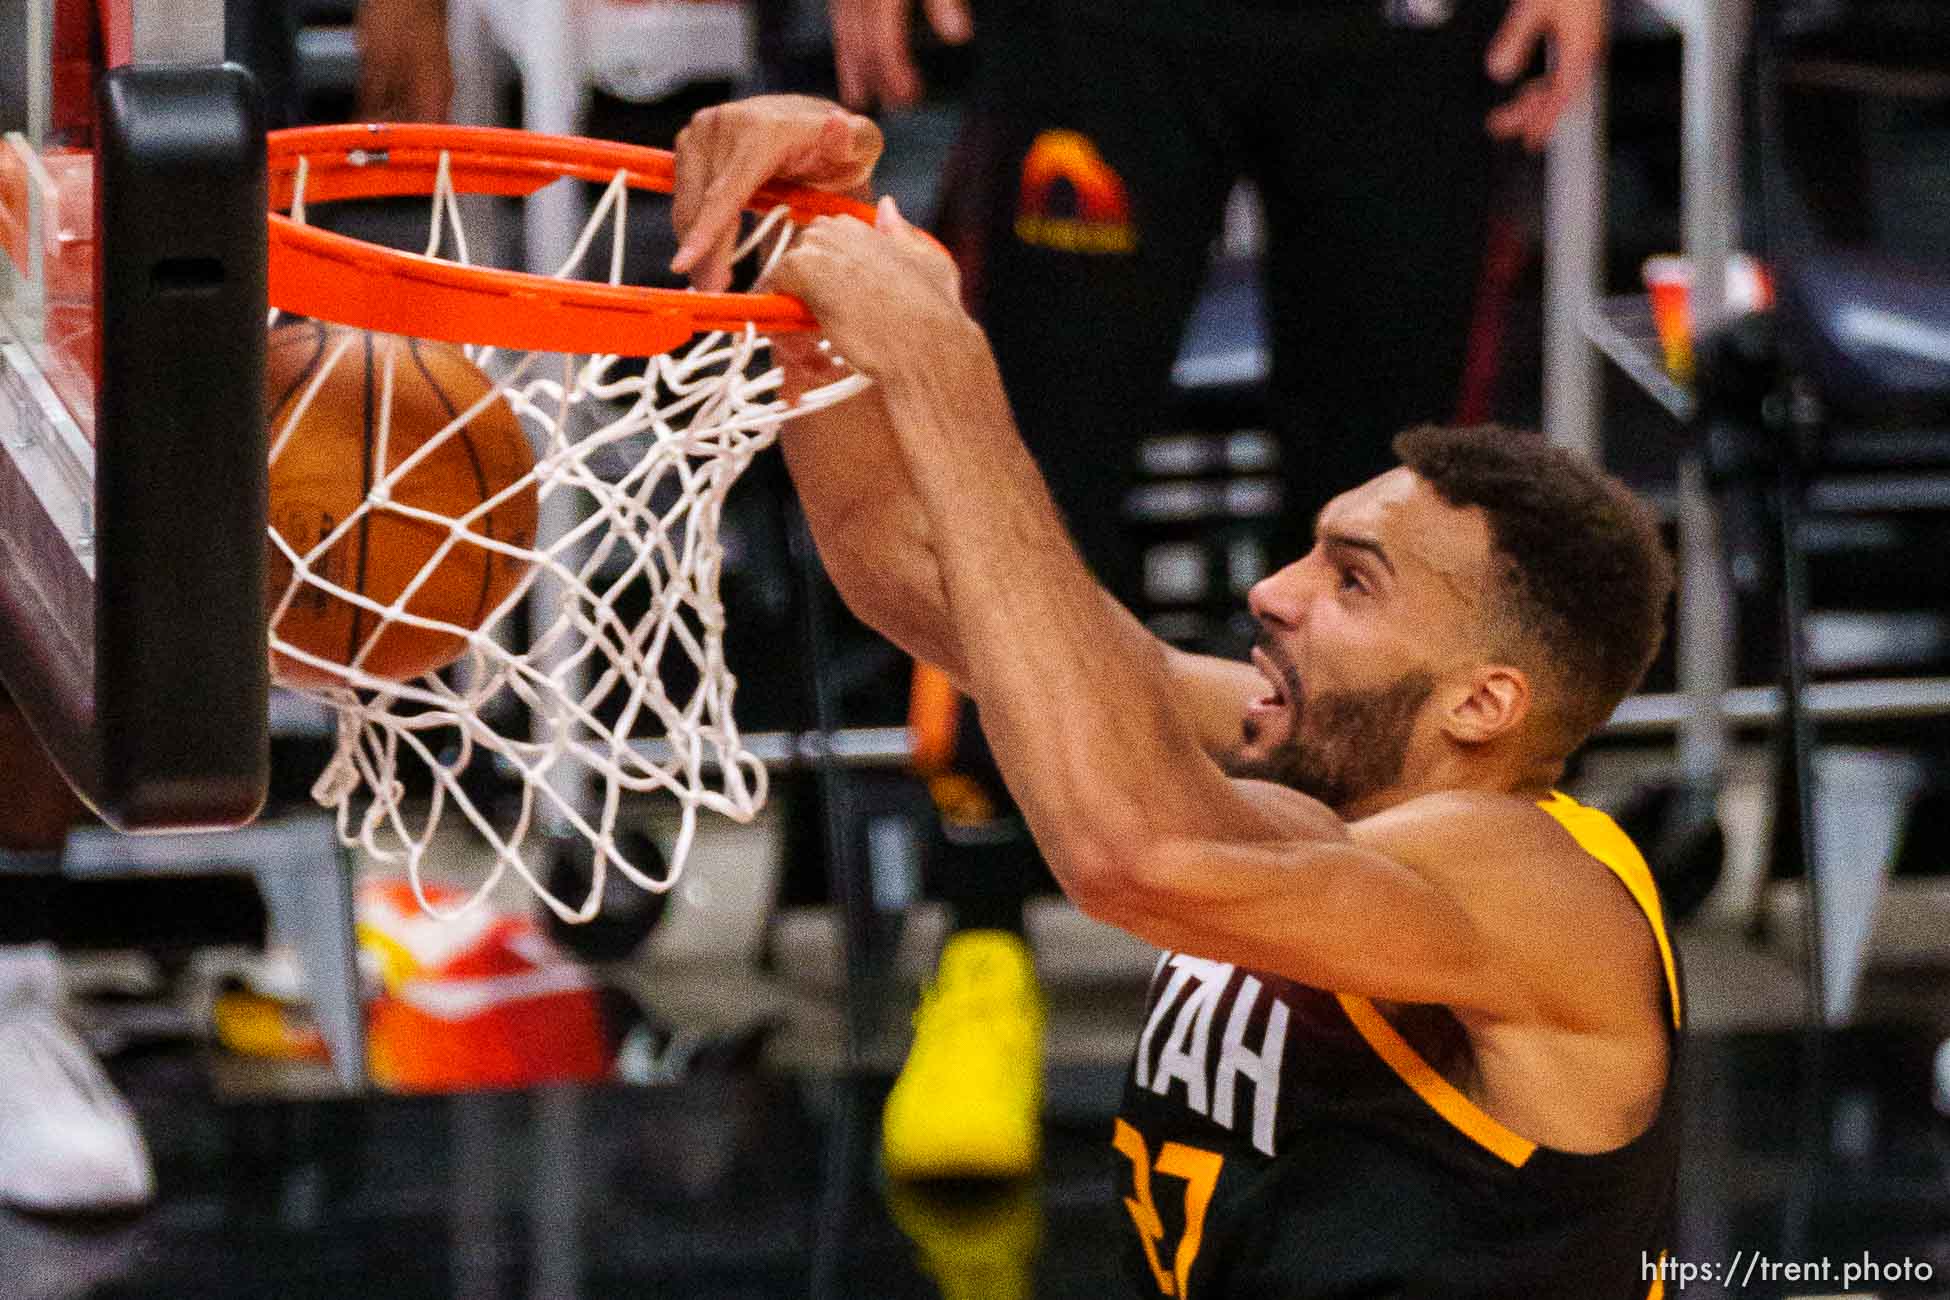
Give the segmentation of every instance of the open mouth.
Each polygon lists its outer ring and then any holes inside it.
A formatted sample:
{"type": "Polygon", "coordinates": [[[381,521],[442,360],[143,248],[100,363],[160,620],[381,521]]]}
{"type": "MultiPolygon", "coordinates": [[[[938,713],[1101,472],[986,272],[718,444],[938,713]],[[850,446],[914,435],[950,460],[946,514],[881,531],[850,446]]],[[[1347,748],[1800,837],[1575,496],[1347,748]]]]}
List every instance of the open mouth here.
{"type": "Polygon", "coordinates": [[[1269,693],[1254,702],[1257,707],[1284,708],[1290,703],[1286,673],[1274,663],[1270,655],[1261,647],[1254,647],[1251,652],[1251,660],[1255,667],[1268,682],[1270,689],[1269,693]]]}

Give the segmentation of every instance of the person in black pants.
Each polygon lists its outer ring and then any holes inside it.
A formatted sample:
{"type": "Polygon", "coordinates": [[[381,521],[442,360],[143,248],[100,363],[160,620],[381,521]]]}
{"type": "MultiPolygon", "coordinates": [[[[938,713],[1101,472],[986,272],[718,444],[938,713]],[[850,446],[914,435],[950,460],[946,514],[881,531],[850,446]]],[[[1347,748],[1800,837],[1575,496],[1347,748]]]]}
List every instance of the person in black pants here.
{"type": "MultiPolygon", "coordinates": [[[[1494,151],[1502,139],[1540,147],[1563,108],[1587,83],[1603,48],[1604,0],[1329,0],[1002,0],[971,13],[953,0],[929,0],[929,18],[944,40],[977,39],[974,92],[946,178],[938,231],[957,255],[971,307],[986,329],[1027,442],[1086,560],[1113,595],[1138,604],[1141,558],[1122,517],[1137,439],[1158,430],[1174,359],[1235,182],[1249,178],[1264,204],[1270,429],[1279,441],[1284,493],[1273,553],[1304,553],[1316,511],[1332,496],[1389,468],[1396,430],[1454,416],[1482,262],[1494,151]],[[1541,41],[1551,46],[1552,71],[1506,95],[1541,41]]],[[[1031,960],[1021,937],[1023,900],[1049,880],[992,766],[971,706],[963,716],[951,780],[934,779],[944,829],[929,877],[953,913],[955,930],[917,1022],[916,1044],[883,1116],[883,1161],[895,1177],[1018,1176],[1036,1164],[1041,1022],[1031,960]]],[[[855,106],[910,103],[921,91],[906,45],[906,0],[832,0],[840,92],[855,106]]]]}

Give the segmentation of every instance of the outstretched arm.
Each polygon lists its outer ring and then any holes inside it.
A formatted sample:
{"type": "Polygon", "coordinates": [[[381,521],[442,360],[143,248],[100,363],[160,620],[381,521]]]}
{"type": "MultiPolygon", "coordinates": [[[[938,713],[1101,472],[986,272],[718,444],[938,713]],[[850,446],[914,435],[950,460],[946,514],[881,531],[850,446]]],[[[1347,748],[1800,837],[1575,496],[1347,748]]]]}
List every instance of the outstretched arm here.
{"type": "MultiPolygon", "coordinates": [[[[958,656],[1009,784],[1059,879],[1084,906],[1107,907],[1120,870],[1159,835],[1228,832],[1248,840],[1275,838],[1289,828],[1237,792],[1201,747],[1203,738],[1172,699],[1169,655],[1161,643],[1109,603],[1068,540],[1050,496],[1016,431],[987,342],[959,304],[952,264],[883,204],[879,231],[851,221],[816,221],[775,272],[771,286],[807,299],[844,356],[879,384],[905,471],[922,509],[958,656]]],[[[1330,816],[1317,824],[1340,829],[1330,816]]]]}
{"type": "MultiPolygon", "coordinates": [[[[928,523],[896,445],[882,392],[876,386],[836,406],[795,417],[780,443],[824,568],[854,615],[915,658],[935,665],[966,690],[966,669],[959,643],[946,613],[946,597],[928,523]]],[[[831,365],[806,339],[778,339],[774,351],[787,368],[789,397],[831,365]]]]}
{"type": "MultiPolygon", "coordinates": [[[[884,205],[877,229],[846,218],[813,221],[767,285],[804,298],[847,363],[876,380],[876,400],[859,399],[787,429],[788,455],[825,555],[849,598],[895,639],[952,667],[977,698],[1004,774],[1060,881],[1082,908],[1157,942],[1285,974],[1323,988],[1571,1024],[1616,1017],[1625,1003],[1575,978],[1599,918],[1643,939],[1643,924],[1606,870],[1585,856],[1543,811],[1507,796],[1418,799],[1353,827],[1294,790],[1225,776],[1218,761],[1235,745],[1241,704],[1264,688],[1239,667],[1170,651],[1104,595],[1073,550],[1039,474],[1018,437],[987,342],[961,307],[952,263],[884,205]]],[[[813,348],[782,347],[790,385],[829,378],[813,348]]]]}
{"type": "MultiPolygon", "coordinates": [[[[877,386],[838,406],[796,417],[780,443],[825,567],[854,614],[911,655],[942,668],[964,693],[972,690],[958,631],[952,618],[930,522],[894,433],[883,390],[877,386]]],[[[1264,693],[1265,680],[1247,663],[1192,654],[1159,643],[1120,603],[1098,589],[1107,614],[1130,638],[1155,644],[1171,682],[1169,694],[1205,752],[1225,766],[1241,739],[1241,720],[1246,702],[1264,693]]],[[[788,372],[788,397],[834,374],[830,361],[805,339],[781,338],[774,345],[788,372]]]]}
{"type": "MultiPolygon", "coordinates": [[[[960,652],[940,611],[944,602],[926,525],[892,438],[882,394],[872,389],[846,402],[796,417],[782,449],[827,572],[854,613],[907,652],[960,677],[960,652]]],[[[673,220],[680,244],[671,269],[689,275],[697,289],[721,290],[730,284],[732,252],[744,204],[761,185],[775,180],[864,197],[883,144],[875,124],[824,100],[781,94],[725,104],[700,111],[675,139],[673,220]]],[[[773,340],[774,359],[785,368],[784,396],[789,399],[845,374],[805,336],[781,335],[773,340]]]]}
{"type": "Polygon", "coordinates": [[[1209,671],[1191,684],[1208,699],[1222,699],[1242,683],[1206,661],[1179,658],[1108,602],[1072,547],[1046,488],[1016,431],[991,352],[957,300],[952,268],[940,251],[884,208],[878,230],[850,220],[817,220],[774,271],[770,286],[805,298],[849,363],[876,379],[937,570],[944,618],[1003,774],[1060,884],[1084,910],[1154,941],[1350,993],[1441,1003],[1498,1016],[1576,1018],[1592,1008],[1543,1003],[1575,955],[1571,925],[1538,931],[1540,879],[1587,912],[1593,891],[1616,890],[1595,862],[1571,869],[1579,854],[1540,810],[1504,796],[1350,827],[1316,801],[1281,787],[1228,778],[1208,751],[1224,739],[1178,698],[1187,667],[1209,671]],[[1521,827],[1532,843],[1485,867],[1472,851],[1491,838],[1510,845],[1521,827]]]}
{"type": "MultiPolygon", "coordinates": [[[[913,656],[934,663],[966,690],[968,678],[962,647],[952,620],[930,523],[895,438],[882,389],[874,388],[848,402],[794,418],[781,447],[828,573],[855,615],[913,656]]],[[[760,185],[775,178],[836,192],[865,193],[882,141],[874,124],[823,101],[797,96],[766,96],[704,110],[679,136],[676,145],[677,190],[674,217],[681,243],[673,269],[689,272],[699,288],[722,287],[729,279],[728,256],[744,201],[760,185]]],[[[1209,753],[1223,756],[1238,744],[1243,705],[1265,688],[1249,666],[1170,650],[1158,645],[1174,680],[1173,697],[1209,753]]],[[[774,340],[775,357],[786,369],[786,397],[793,397],[842,373],[803,336],[782,336],[774,340]]],[[[1153,641],[1128,612],[1100,591],[1105,613],[1130,637],[1153,641]]]]}

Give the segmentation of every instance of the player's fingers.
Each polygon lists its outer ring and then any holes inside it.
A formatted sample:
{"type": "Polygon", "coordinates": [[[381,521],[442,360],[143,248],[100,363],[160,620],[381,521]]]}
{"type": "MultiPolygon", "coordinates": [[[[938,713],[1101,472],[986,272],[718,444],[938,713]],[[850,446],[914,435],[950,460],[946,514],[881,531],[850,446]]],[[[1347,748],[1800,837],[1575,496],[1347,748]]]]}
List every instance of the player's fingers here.
{"type": "Polygon", "coordinates": [[[693,287],[710,293],[726,290],[731,282],[732,253],[737,239],[744,202],[764,177],[746,180],[756,169],[748,166],[735,172],[719,172],[704,188],[688,228],[681,233],[680,247],[671,264],[673,272],[689,275],[693,287]]]}
{"type": "Polygon", "coordinates": [[[837,156],[841,161],[835,173],[826,179],[836,188],[857,189],[868,184],[884,149],[884,136],[878,124],[866,117],[855,114],[844,114],[835,129],[838,137],[837,156]]]}
{"type": "Polygon", "coordinates": [[[877,69],[876,90],[881,104],[890,107],[904,107],[914,102],[920,91],[920,81],[909,50],[909,0],[877,0],[869,42],[877,69]]]}
{"type": "Polygon", "coordinates": [[[690,275],[692,286],[702,292],[725,292],[732,285],[734,260],[738,230],[734,227],[723,234],[699,257],[690,275]]]}
{"type": "Polygon", "coordinates": [[[880,198],[875,211],[875,227],[880,232],[894,237],[905,250],[928,261],[953,265],[953,259],[939,243],[919,227],[908,221],[891,194],[880,198]]]}
{"type": "Polygon", "coordinates": [[[1486,127],[1491,135],[1499,139],[1510,139],[1518,137],[1528,119],[1524,96],[1524,91],[1517,96],[1493,108],[1486,118],[1486,127]]]}
{"type": "Polygon", "coordinates": [[[412,120],[423,122],[445,122],[450,114],[453,86],[452,75],[448,66],[436,66],[423,71],[414,80],[411,88],[412,96],[409,110],[412,120]]]}
{"type": "Polygon", "coordinates": [[[1549,94],[1542,81],[1533,81],[1525,84],[1513,98],[1492,111],[1486,119],[1486,125],[1491,135],[1501,139],[1521,140],[1526,146],[1533,148],[1539,126],[1547,120],[1549,94]]]}
{"type": "Polygon", "coordinates": [[[871,105],[868,81],[870,55],[864,35],[863,0],[830,0],[829,9],[837,85],[841,101],[851,108],[864,109],[871,105]]]}
{"type": "Polygon", "coordinates": [[[795,366],[809,366],[825,360],[827,354],[820,350],[815,336],[810,334],[781,332],[771,336],[771,349],[774,360],[781,364],[795,366]]]}
{"type": "Polygon", "coordinates": [[[677,134],[673,150],[673,181],[671,215],[673,229],[679,241],[679,252],[673,260],[673,270],[681,271],[690,265],[684,258],[684,242],[695,227],[698,209],[709,180],[712,164],[709,156],[710,110],[695,115],[677,134]]]}
{"type": "Polygon", "coordinates": [[[889,196],[882,199],[876,218],[876,228],[895,241],[902,259],[922,281],[933,288],[958,309],[962,306],[961,270],[951,254],[923,230],[908,222],[889,196]]]}
{"type": "Polygon", "coordinates": [[[1491,77],[1506,84],[1519,74],[1528,60],[1541,33],[1543,17],[1541,5],[1535,0],[1513,0],[1505,16],[1485,51],[1485,67],[1491,77]]]}
{"type": "Polygon", "coordinates": [[[781,332],[771,336],[771,352],[773,361],[784,371],[781,396],[789,401],[794,400],[815,383],[811,372],[816,372],[827,358],[819,349],[814,337],[806,334],[781,332]]]}
{"type": "Polygon", "coordinates": [[[779,178],[833,191],[856,191],[869,181],[882,149],[882,137],[879,128],[870,119],[835,107],[824,118],[815,137],[796,155],[782,162],[777,173],[779,178]]]}
{"type": "Polygon", "coordinates": [[[735,244],[740,215],[754,192],[769,180],[783,179],[830,188],[854,188],[866,181],[880,152],[880,134],[871,122],[840,110],[775,101],[765,106],[755,101],[705,110],[680,134],[673,220],[680,240],[671,270],[695,275],[708,266],[728,273],[728,253],[735,244]]]}
{"type": "Polygon", "coordinates": [[[672,219],[680,234],[687,232],[694,218],[703,187],[708,183],[711,170],[712,137],[718,108],[707,108],[694,114],[676,135],[673,146],[674,181],[672,195],[672,219]]]}
{"type": "Polygon", "coordinates": [[[834,357],[829,347],[822,347],[819,332],[809,333],[781,333],[771,336],[773,360],[785,371],[782,396],[789,400],[795,400],[806,391],[837,378],[844,372],[844,368],[834,357]]]}
{"type": "Polygon", "coordinates": [[[780,293],[807,300],[816,293],[812,286],[816,283],[819,265],[827,256],[824,250],[802,237],[799,244],[776,262],[760,278],[755,288],[759,292],[780,293]]]}
{"type": "Polygon", "coordinates": [[[678,274],[690,272],[699,287],[722,288],[720,283],[704,284],[697,276],[708,267],[724,271],[724,283],[728,283],[729,253],[736,240],[739,220],[748,199],[777,169],[780,141],[762,136],[728,143],[730,154],[710,143],[687,176],[679,175],[687,194],[696,194],[694,208],[688,200],[681,216],[673,205],[673,217],[681,241],[670,268],[678,274]]]}
{"type": "Polygon", "coordinates": [[[866,227],[849,217],[821,215],[802,225],[796,249],[812,253],[815,261],[820,256],[841,255],[866,227]]]}
{"type": "Polygon", "coordinates": [[[882,234],[893,238],[906,257],[916,260],[932,272],[939,273],[944,267],[953,270],[953,262],[944,249],[924,232],[910,223],[900,211],[893,195],[882,196],[876,207],[874,228],[882,234]]]}
{"type": "Polygon", "coordinates": [[[925,11],[931,26],[939,38],[950,45],[964,44],[973,37],[973,25],[967,0],[923,0],[925,11]]]}

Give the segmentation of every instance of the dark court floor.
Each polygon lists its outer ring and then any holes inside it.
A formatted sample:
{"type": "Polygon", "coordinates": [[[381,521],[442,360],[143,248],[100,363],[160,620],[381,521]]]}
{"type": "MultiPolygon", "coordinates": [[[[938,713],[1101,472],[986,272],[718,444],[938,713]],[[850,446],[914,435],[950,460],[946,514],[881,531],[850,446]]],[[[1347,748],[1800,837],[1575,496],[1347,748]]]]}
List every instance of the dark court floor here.
{"type": "MultiPolygon", "coordinates": [[[[1099,1297],[1121,1293],[1115,1254],[1130,1224],[1111,1193],[1107,1128],[1118,1072],[1071,1067],[1054,1079],[1045,1173],[1034,1185],[989,1191],[964,1187],[890,1199],[875,1172],[875,1125],[888,1080],[752,1073],[697,1077],[671,1087],[579,1087],[448,1097],[222,1101],[195,1051],[122,1060],[116,1071],[138,1109],[156,1157],[161,1194],[154,1208],[134,1218],[76,1223],[0,1216],[0,1291],[8,1300],[453,1297],[475,1300],[642,1297],[730,1300],[751,1297],[1099,1297]]],[[[1802,1038],[1781,1032],[1722,1035],[1699,1040],[1683,1083],[1692,1106],[1677,1260],[1726,1266],[1740,1259],[1829,1267],[1827,1283],[1688,1284],[1684,1296],[1950,1296],[1950,1128],[1928,1101],[1933,1034],[1866,1027],[1830,1038],[1814,1073],[1802,1038]],[[1845,1264],[1902,1267],[1910,1280],[1842,1286],[1845,1264]]]]}

